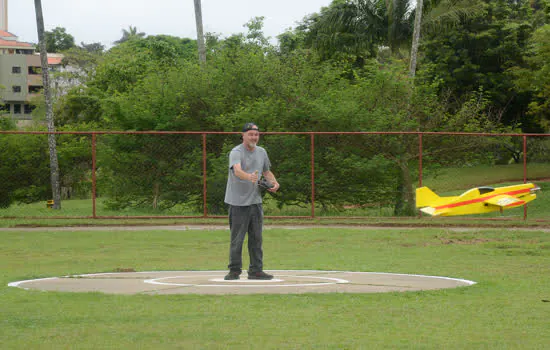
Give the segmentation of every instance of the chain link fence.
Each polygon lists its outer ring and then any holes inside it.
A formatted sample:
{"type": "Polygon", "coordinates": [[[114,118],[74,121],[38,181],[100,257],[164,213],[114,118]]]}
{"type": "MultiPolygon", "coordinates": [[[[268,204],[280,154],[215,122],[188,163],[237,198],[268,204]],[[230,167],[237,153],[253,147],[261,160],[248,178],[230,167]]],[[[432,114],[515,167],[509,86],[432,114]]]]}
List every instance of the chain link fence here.
{"type": "MultiPolygon", "coordinates": [[[[550,188],[550,134],[510,134],[342,132],[262,133],[260,145],[268,151],[273,170],[282,188],[276,193],[263,192],[265,213],[269,217],[310,218],[317,217],[416,217],[420,215],[415,205],[415,188],[425,185],[440,195],[456,195],[470,188],[480,186],[496,186],[534,181],[544,189],[550,188]]],[[[228,170],[228,153],[241,142],[239,133],[221,132],[56,132],[57,148],[60,169],[61,209],[51,209],[51,189],[47,132],[0,131],[0,218],[206,218],[227,216],[227,208],[223,202],[228,170]]],[[[481,216],[488,219],[526,216],[539,220],[550,220],[542,199],[523,207],[481,216]]]]}

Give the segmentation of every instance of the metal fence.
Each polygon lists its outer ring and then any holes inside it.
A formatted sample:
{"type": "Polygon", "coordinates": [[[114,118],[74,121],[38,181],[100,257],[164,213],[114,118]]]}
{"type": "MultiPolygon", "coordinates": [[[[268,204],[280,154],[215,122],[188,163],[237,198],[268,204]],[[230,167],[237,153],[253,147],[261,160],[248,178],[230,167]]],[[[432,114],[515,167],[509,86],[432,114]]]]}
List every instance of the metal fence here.
{"type": "MultiPolygon", "coordinates": [[[[263,193],[267,218],[414,217],[421,215],[414,208],[414,189],[426,185],[439,194],[454,194],[475,186],[537,181],[545,183],[550,181],[550,134],[503,134],[412,132],[264,132],[260,143],[268,152],[273,170],[282,187],[276,194],[263,193]]],[[[227,176],[228,152],[240,142],[238,132],[56,132],[62,194],[61,210],[50,209],[51,192],[47,132],[0,131],[0,200],[0,218],[214,218],[227,216],[223,198],[227,176]]],[[[529,206],[475,218],[491,220],[518,217],[550,221],[544,209],[533,201],[529,206]]]]}

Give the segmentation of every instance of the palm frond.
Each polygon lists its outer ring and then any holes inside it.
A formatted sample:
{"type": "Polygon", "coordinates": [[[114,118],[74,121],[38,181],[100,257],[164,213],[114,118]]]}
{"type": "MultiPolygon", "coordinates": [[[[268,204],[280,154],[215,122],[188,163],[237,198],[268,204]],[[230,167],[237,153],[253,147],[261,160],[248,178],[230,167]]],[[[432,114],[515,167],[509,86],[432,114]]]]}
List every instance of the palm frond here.
{"type": "Polygon", "coordinates": [[[443,0],[430,3],[431,6],[424,10],[423,19],[423,30],[429,33],[442,30],[441,29],[456,27],[460,22],[482,14],[486,11],[487,5],[481,1],[477,0],[443,0]]]}

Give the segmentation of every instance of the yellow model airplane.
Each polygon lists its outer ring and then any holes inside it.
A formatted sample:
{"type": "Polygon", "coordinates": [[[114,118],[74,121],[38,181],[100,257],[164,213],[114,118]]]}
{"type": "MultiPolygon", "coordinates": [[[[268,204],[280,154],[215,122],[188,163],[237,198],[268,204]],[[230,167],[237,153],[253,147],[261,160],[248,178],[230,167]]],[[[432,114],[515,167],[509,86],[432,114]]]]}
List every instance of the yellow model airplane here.
{"type": "Polygon", "coordinates": [[[425,213],[434,216],[453,216],[460,215],[479,214],[508,209],[523,205],[535,199],[536,195],[535,192],[541,188],[532,183],[523,184],[496,188],[488,187],[479,187],[471,189],[458,196],[441,197],[436,194],[427,187],[423,187],[416,189],[416,207],[425,213]]]}

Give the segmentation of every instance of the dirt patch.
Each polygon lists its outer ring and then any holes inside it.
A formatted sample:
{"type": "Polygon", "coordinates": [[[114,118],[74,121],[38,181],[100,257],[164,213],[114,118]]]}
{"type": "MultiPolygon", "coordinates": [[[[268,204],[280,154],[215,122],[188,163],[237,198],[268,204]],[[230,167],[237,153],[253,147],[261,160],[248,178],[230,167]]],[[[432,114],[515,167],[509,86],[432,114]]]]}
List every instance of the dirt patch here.
{"type": "Polygon", "coordinates": [[[480,238],[468,239],[460,239],[444,238],[440,238],[440,240],[441,244],[446,245],[454,244],[465,245],[471,245],[482,244],[490,242],[495,240],[493,240],[480,238]]]}
{"type": "Polygon", "coordinates": [[[118,268],[114,269],[114,272],[136,272],[136,270],[132,268],[118,268]]]}

